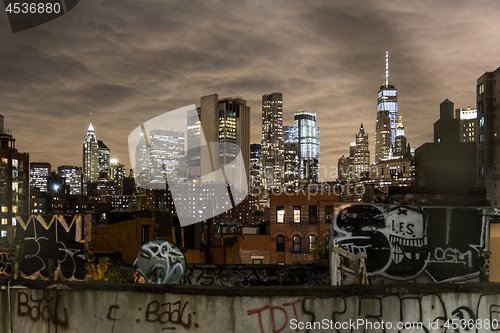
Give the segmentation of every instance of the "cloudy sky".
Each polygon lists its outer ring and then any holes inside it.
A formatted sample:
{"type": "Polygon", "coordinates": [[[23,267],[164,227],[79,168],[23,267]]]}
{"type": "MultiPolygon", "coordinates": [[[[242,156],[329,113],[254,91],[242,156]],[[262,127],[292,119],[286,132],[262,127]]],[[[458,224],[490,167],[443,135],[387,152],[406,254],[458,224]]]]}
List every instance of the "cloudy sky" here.
{"type": "Polygon", "coordinates": [[[479,76],[500,66],[500,0],[352,1],[277,1],[105,0],[82,1],[69,13],[44,25],[18,33],[12,34],[5,11],[0,14],[0,114],[5,115],[5,127],[12,130],[19,150],[30,153],[30,160],[50,162],[54,170],[60,165],[82,165],[82,142],[90,120],[90,112],[97,136],[109,146],[112,157],[129,166],[127,139],[132,130],[146,121],[165,112],[191,104],[199,105],[200,96],[216,93],[221,97],[243,96],[251,108],[251,142],[261,142],[261,95],[277,91],[284,93],[284,125],[292,125],[294,113],[301,109],[317,113],[320,130],[320,164],[327,167],[336,166],[339,156],[348,154],[349,146],[362,122],[369,136],[373,162],[377,93],[385,74],[385,50],[390,50],[390,83],[398,87],[399,109],[410,144],[414,147],[433,140],[433,124],[439,116],[439,105],[446,97],[454,102],[457,109],[475,105],[475,83],[479,76]]]}

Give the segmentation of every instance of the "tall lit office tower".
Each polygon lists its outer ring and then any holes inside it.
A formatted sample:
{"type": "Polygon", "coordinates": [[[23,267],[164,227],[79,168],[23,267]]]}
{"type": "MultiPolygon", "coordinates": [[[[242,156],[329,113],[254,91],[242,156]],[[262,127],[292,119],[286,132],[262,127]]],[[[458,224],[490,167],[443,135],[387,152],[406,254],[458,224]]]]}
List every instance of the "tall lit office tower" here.
{"type": "Polygon", "coordinates": [[[83,150],[83,164],[82,168],[83,174],[83,184],[84,194],[86,194],[87,184],[89,182],[97,182],[99,171],[99,160],[100,154],[98,141],[96,137],[92,123],[90,123],[87,132],[86,136],[84,137],[83,150]]]}
{"type": "Polygon", "coordinates": [[[99,172],[103,171],[110,172],[110,149],[100,140],[98,140],[99,160],[98,168],[99,172]]]}
{"type": "MultiPolygon", "coordinates": [[[[397,94],[397,90],[394,86],[389,84],[389,54],[386,50],[386,73],[384,85],[381,86],[378,95],[377,112],[382,111],[388,111],[389,115],[391,131],[391,148],[395,143],[397,124],[398,126],[398,109],[397,94]]],[[[379,151],[379,157],[382,158],[380,152],[384,150],[380,149],[376,149],[376,155],[379,151]]],[[[377,119],[379,119],[379,115],[377,115],[377,119]]],[[[376,142],[379,141],[376,137],[376,142]]]]}
{"type": "Polygon", "coordinates": [[[370,162],[370,155],[368,139],[368,134],[365,133],[364,128],[362,122],[360,128],[360,129],[356,137],[354,152],[354,158],[353,162],[355,175],[361,178],[365,175],[366,172],[369,172],[370,162]]]}
{"type": "Polygon", "coordinates": [[[261,144],[252,143],[250,146],[250,193],[258,192],[261,186],[260,172],[261,160],[261,144]]]}
{"type": "Polygon", "coordinates": [[[283,118],[283,104],[282,93],[276,92],[262,96],[262,183],[264,188],[268,189],[274,187],[278,187],[282,185],[284,166],[283,118]]]}
{"type": "Polygon", "coordinates": [[[185,152],[185,133],[180,131],[154,129],[149,132],[149,138],[150,168],[150,183],[165,184],[166,181],[175,182],[182,182],[186,179],[185,152]]]}
{"type": "Polygon", "coordinates": [[[500,126],[497,118],[500,119],[500,67],[494,71],[485,73],[477,79],[476,92],[478,127],[477,133],[478,141],[477,152],[478,182],[478,186],[487,188],[487,198],[493,207],[500,205],[500,161],[500,149],[495,148],[500,144],[500,126]]]}
{"type": "Polygon", "coordinates": [[[308,183],[315,183],[319,182],[319,129],[316,125],[316,115],[317,114],[301,110],[294,115],[295,123],[295,128],[297,135],[299,163],[298,169],[300,181],[308,183]]]}
{"type": "Polygon", "coordinates": [[[455,109],[455,119],[460,119],[460,138],[461,142],[476,142],[476,135],[478,123],[477,114],[477,110],[472,110],[468,105],[467,109],[455,109]]]}
{"type": "Polygon", "coordinates": [[[299,168],[298,147],[297,128],[294,126],[283,126],[284,157],[284,174],[283,185],[286,191],[290,192],[297,188],[298,182],[299,173],[298,172],[299,168]]]}
{"type": "Polygon", "coordinates": [[[69,186],[70,194],[78,195],[82,194],[82,168],[77,166],[58,166],[58,175],[64,177],[65,184],[69,186]]]}
{"type": "Polygon", "coordinates": [[[191,180],[200,176],[201,174],[200,157],[201,159],[201,149],[200,145],[201,139],[201,123],[200,116],[198,112],[200,110],[189,110],[187,118],[187,150],[186,155],[187,177],[188,180],[191,180]]]}
{"type": "MultiPolygon", "coordinates": [[[[196,109],[197,115],[194,112],[188,113],[188,150],[187,161],[189,177],[190,179],[209,174],[218,169],[222,166],[231,162],[236,156],[237,152],[232,144],[236,144],[241,151],[245,167],[246,178],[249,183],[250,137],[250,107],[246,106],[246,101],[240,97],[219,99],[217,94],[201,97],[201,106],[196,109]],[[219,159],[215,159],[211,160],[204,149],[192,151],[192,147],[200,147],[201,137],[201,127],[205,138],[205,142],[219,142],[219,159]]],[[[241,179],[229,174],[227,176],[232,179],[241,179]]]]}
{"type": "Polygon", "coordinates": [[[115,159],[111,159],[110,162],[110,179],[120,184],[122,181],[126,176],[126,167],[125,165],[120,163],[115,159]]]}
{"type": "Polygon", "coordinates": [[[396,157],[400,157],[404,156],[407,152],[407,139],[404,132],[404,126],[402,122],[401,116],[399,116],[398,125],[396,129],[396,135],[394,149],[393,156],[396,157]]]}
{"type": "Polygon", "coordinates": [[[391,125],[390,120],[389,111],[385,110],[377,111],[377,117],[375,135],[375,162],[379,162],[390,157],[392,144],[391,135],[391,125]]]}
{"type": "Polygon", "coordinates": [[[42,162],[30,162],[30,175],[29,180],[30,184],[30,188],[38,188],[42,192],[47,192],[47,186],[48,178],[51,172],[51,167],[50,163],[42,162]]]}
{"type": "Polygon", "coordinates": [[[130,171],[134,170],[134,177],[136,181],[136,185],[139,186],[144,185],[149,183],[150,177],[150,167],[149,148],[145,138],[141,132],[141,137],[136,147],[135,154],[135,159],[134,168],[130,171]]]}

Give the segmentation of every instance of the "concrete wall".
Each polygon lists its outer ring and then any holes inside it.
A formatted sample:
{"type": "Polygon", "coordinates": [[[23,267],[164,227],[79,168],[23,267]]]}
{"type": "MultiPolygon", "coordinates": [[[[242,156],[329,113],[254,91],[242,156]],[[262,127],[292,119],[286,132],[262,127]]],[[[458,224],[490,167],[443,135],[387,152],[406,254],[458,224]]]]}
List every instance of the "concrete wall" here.
{"type": "MultiPolygon", "coordinates": [[[[376,327],[384,322],[387,329],[389,322],[395,328],[398,322],[422,322],[423,328],[400,329],[399,332],[444,332],[443,326],[447,320],[471,320],[478,325],[481,318],[481,328],[477,332],[492,332],[492,328],[484,329],[485,320],[494,321],[494,327],[500,326],[500,284],[471,284],[461,285],[445,284],[384,286],[296,288],[263,288],[170,286],[165,288],[151,285],[136,285],[75,283],[60,285],[51,285],[47,282],[8,286],[5,280],[0,293],[0,333],[15,332],[69,332],[73,333],[112,332],[231,332],[306,332],[306,325],[328,325],[329,329],[317,329],[310,332],[383,332],[382,329],[366,329],[366,320],[376,327]],[[351,330],[353,322],[363,319],[363,326],[351,330]],[[295,321],[303,323],[304,329],[295,328],[295,321]],[[345,327],[335,330],[335,323],[345,327]]],[[[454,332],[476,332],[475,330],[458,329],[454,332]]],[[[397,331],[386,329],[387,333],[397,331]]]]}

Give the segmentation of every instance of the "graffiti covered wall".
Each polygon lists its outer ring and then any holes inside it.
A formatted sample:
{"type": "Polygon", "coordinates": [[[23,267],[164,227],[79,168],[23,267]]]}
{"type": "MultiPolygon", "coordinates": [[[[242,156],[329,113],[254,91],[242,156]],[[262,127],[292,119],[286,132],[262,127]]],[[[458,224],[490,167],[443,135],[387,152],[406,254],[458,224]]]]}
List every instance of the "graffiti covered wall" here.
{"type": "Polygon", "coordinates": [[[386,283],[390,281],[423,282],[480,281],[481,263],[485,266],[485,259],[488,246],[488,219],[489,209],[480,208],[446,207],[420,207],[365,205],[342,205],[336,209],[334,220],[330,227],[331,245],[339,246],[352,253],[366,252],[366,265],[370,283],[386,283]]]}
{"type": "Polygon", "coordinates": [[[312,285],[330,285],[329,266],[300,266],[296,265],[292,266],[272,265],[217,265],[202,264],[198,265],[188,265],[186,273],[179,284],[194,285],[209,285],[232,286],[289,286],[312,285]]]}
{"type": "Polygon", "coordinates": [[[20,263],[20,276],[29,279],[58,279],[75,281],[84,280],[86,275],[85,265],[84,234],[84,225],[82,215],[55,215],[51,216],[31,215],[25,222],[20,216],[16,217],[17,221],[17,228],[16,233],[21,234],[23,239],[22,255],[22,259],[20,263]]]}
{"type": "Polygon", "coordinates": [[[494,332],[500,330],[500,288],[499,284],[483,285],[461,290],[462,286],[445,286],[441,289],[426,285],[410,285],[418,288],[394,287],[373,289],[374,286],[338,288],[328,287],[302,289],[292,288],[220,288],[207,292],[205,287],[195,287],[179,286],[166,289],[135,285],[126,287],[116,284],[86,286],[82,284],[52,285],[46,284],[45,289],[40,286],[7,290],[5,284],[0,291],[0,304],[11,304],[11,308],[5,306],[0,314],[0,333],[11,332],[67,332],[75,333],[110,332],[200,332],[254,332],[258,333],[321,332],[399,332],[403,333],[418,332],[494,332]],[[446,329],[446,325],[458,325],[456,329],[446,329]]]}

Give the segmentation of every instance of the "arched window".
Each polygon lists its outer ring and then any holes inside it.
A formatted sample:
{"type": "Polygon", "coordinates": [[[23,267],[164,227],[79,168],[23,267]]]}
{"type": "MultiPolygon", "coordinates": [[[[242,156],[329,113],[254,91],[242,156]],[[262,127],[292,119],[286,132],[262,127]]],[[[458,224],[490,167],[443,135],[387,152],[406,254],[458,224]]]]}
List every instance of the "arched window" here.
{"type": "Polygon", "coordinates": [[[293,252],[300,252],[301,250],[301,237],[299,235],[295,235],[294,237],[293,235],[293,252]]]}
{"type": "Polygon", "coordinates": [[[285,237],[282,235],[278,235],[276,239],[276,252],[285,252],[285,237]]]}

